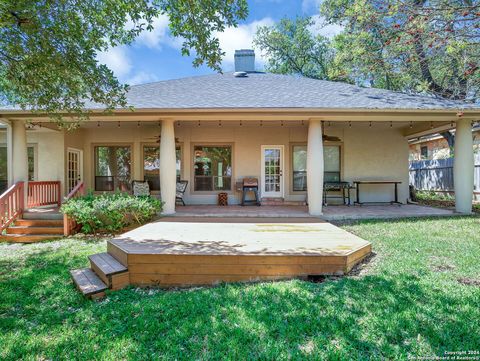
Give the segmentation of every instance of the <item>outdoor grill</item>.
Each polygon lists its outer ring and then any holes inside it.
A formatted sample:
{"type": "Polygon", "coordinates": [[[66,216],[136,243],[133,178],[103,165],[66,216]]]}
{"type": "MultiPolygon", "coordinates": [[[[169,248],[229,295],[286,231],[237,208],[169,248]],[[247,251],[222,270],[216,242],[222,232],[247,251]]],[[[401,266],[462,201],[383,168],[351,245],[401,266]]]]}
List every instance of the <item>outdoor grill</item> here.
{"type": "Polygon", "coordinates": [[[260,201],[258,195],[258,179],[256,178],[244,178],[243,181],[243,185],[242,190],[243,188],[242,200],[241,205],[243,206],[247,204],[254,204],[259,206],[260,205],[260,201]],[[254,199],[248,200],[246,199],[248,191],[249,192],[253,192],[254,196],[254,199]]]}

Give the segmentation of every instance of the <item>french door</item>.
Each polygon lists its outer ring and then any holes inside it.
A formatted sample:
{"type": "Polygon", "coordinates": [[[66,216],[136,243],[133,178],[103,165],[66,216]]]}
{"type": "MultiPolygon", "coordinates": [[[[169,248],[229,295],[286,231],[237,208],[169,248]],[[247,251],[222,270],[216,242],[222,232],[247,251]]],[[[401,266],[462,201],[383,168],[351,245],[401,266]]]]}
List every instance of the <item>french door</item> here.
{"type": "Polygon", "coordinates": [[[283,166],[283,156],[284,150],[283,146],[269,146],[265,145],[261,147],[261,158],[262,156],[261,165],[262,169],[261,173],[262,177],[262,197],[284,197],[283,166]]]}
{"type": "Polygon", "coordinates": [[[68,193],[81,181],[83,180],[82,170],[83,168],[83,151],[78,149],[68,148],[67,151],[67,182],[68,190],[67,188],[68,193]]]}

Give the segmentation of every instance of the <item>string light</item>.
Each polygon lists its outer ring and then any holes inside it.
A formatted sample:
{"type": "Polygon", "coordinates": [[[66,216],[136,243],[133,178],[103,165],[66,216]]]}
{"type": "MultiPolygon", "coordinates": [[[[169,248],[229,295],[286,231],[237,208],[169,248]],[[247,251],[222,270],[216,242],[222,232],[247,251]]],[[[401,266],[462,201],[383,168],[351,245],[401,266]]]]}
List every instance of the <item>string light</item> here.
{"type": "Polygon", "coordinates": [[[218,124],[220,125],[218,126],[222,126],[222,123],[220,119],[218,124]]]}
{"type": "Polygon", "coordinates": [[[140,127],[140,121],[138,121],[137,124],[138,127],[140,127]]]}
{"type": "Polygon", "coordinates": [[[264,121],[260,120],[260,126],[263,126],[263,122],[264,121]]]}
{"type": "Polygon", "coordinates": [[[97,121],[97,127],[100,127],[100,123],[101,122],[97,121]]]}
{"type": "Polygon", "coordinates": [[[282,119],[281,124],[282,128],[284,125],[284,121],[282,119]]]}
{"type": "Polygon", "coordinates": [[[392,129],[393,125],[393,122],[391,120],[390,122],[390,126],[392,129]]]}
{"type": "Polygon", "coordinates": [[[413,128],[413,121],[410,121],[410,129],[413,128]]]}
{"type": "Polygon", "coordinates": [[[118,126],[120,129],[120,121],[118,121],[118,126]]]}
{"type": "Polygon", "coordinates": [[[372,127],[372,121],[369,122],[369,127],[372,127]]]}
{"type": "Polygon", "coordinates": [[[302,120],[301,123],[302,126],[304,126],[304,120],[302,120]]]}
{"type": "Polygon", "coordinates": [[[349,121],[349,127],[352,127],[352,123],[353,122],[349,121]]]}
{"type": "Polygon", "coordinates": [[[201,121],[199,119],[198,121],[198,126],[200,126],[201,125],[201,121]]]}
{"type": "Polygon", "coordinates": [[[161,121],[159,119],[158,123],[158,127],[161,127],[161,121]]]}

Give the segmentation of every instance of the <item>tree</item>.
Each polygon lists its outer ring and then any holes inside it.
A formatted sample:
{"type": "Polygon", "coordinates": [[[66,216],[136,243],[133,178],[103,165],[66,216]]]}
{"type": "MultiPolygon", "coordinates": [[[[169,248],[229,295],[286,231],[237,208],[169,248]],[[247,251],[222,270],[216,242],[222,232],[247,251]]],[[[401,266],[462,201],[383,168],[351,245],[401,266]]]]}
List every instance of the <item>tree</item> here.
{"type": "Polygon", "coordinates": [[[478,101],[480,86],[480,70],[479,66],[480,52],[480,0],[324,0],[320,9],[328,22],[342,25],[346,29],[334,40],[338,59],[345,64],[350,77],[358,82],[389,89],[416,92],[424,92],[448,99],[478,101]]]}
{"type": "Polygon", "coordinates": [[[24,109],[49,113],[56,121],[61,121],[60,111],[70,116],[81,117],[89,116],[85,109],[86,100],[101,104],[107,109],[127,106],[125,94],[128,88],[120,83],[106,66],[98,63],[96,59],[97,54],[113,46],[131,43],[141,31],[152,30],[152,23],[155,17],[165,13],[169,18],[171,35],[183,39],[182,54],[189,55],[193,49],[195,67],[204,63],[219,72],[222,55],[218,39],[212,35],[217,31],[222,31],[228,26],[236,26],[239,19],[244,19],[247,14],[246,0],[113,0],[109,1],[95,0],[53,0],[49,1],[27,0],[3,0],[0,4],[0,102],[14,104],[24,109]]]}
{"type": "Polygon", "coordinates": [[[294,21],[287,18],[281,20],[273,26],[264,26],[259,28],[256,33],[254,40],[254,45],[262,51],[267,57],[266,69],[274,73],[287,74],[296,74],[316,79],[329,79],[338,76],[332,66],[333,56],[333,50],[328,39],[324,36],[312,34],[312,30],[313,22],[311,18],[297,17],[294,21]]]}

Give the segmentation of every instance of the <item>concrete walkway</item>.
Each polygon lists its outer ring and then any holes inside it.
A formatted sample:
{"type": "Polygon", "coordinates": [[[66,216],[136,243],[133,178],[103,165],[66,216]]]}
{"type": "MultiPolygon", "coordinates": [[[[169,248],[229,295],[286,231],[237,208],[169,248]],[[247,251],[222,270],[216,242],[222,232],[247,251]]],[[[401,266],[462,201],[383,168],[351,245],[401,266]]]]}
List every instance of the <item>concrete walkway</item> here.
{"type": "MultiPolygon", "coordinates": [[[[407,205],[378,205],[346,206],[328,206],[323,208],[323,214],[320,218],[328,221],[335,220],[377,219],[417,217],[440,216],[451,216],[456,214],[453,210],[443,209],[409,204],[407,205]]],[[[235,205],[229,206],[197,205],[189,205],[185,206],[177,206],[175,217],[201,217],[234,218],[238,217],[243,218],[313,218],[308,213],[308,208],[304,206],[247,206],[243,207],[235,205]]]]}

